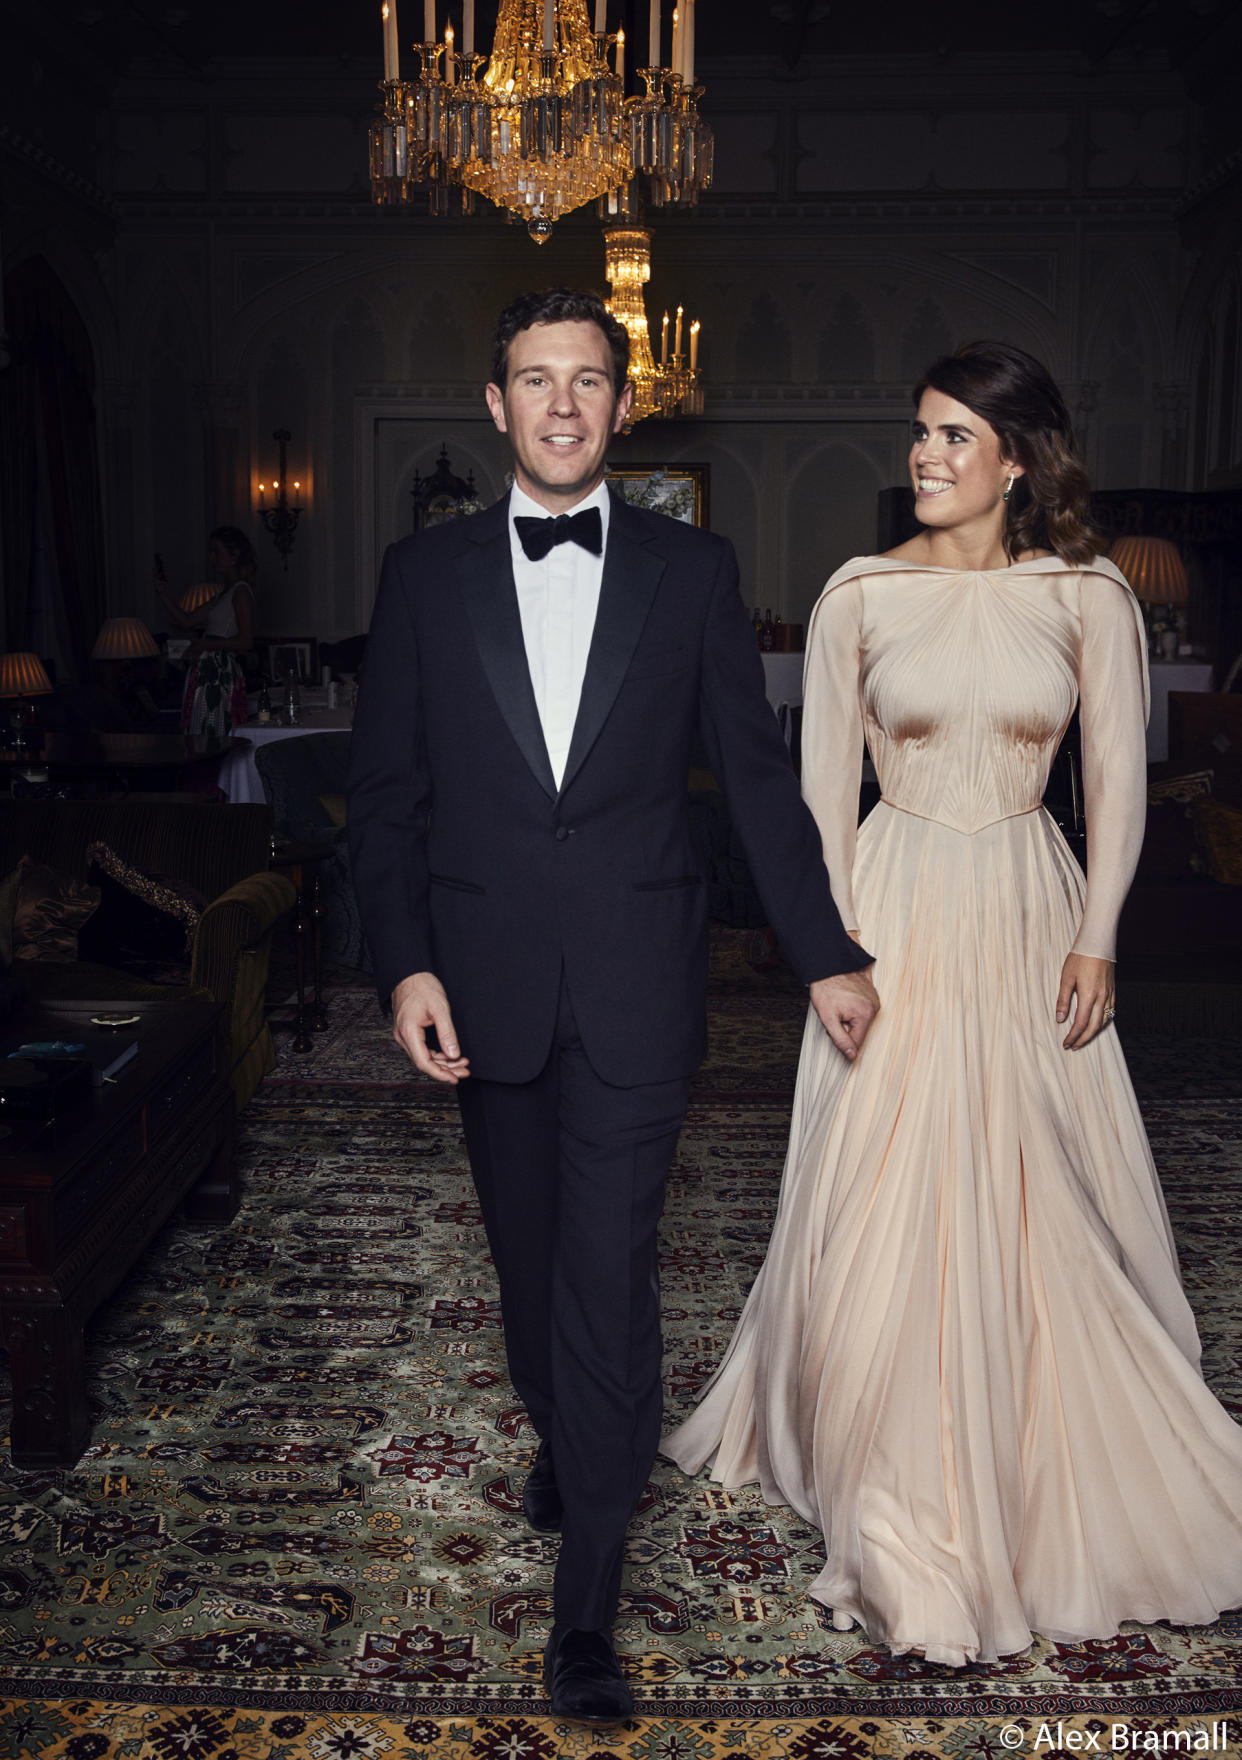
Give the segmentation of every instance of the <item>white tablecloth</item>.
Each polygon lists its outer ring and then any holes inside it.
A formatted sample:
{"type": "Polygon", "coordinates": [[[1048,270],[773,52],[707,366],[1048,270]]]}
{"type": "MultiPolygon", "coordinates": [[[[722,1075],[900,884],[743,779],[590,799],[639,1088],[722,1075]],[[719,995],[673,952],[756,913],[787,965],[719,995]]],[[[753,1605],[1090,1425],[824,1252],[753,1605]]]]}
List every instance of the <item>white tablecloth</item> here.
{"type": "Polygon", "coordinates": [[[1190,658],[1149,661],[1151,687],[1151,710],[1147,732],[1147,757],[1149,762],[1160,762],[1168,759],[1168,696],[1170,692],[1211,690],[1212,668],[1210,663],[1190,658]]]}
{"type": "Polygon", "coordinates": [[[761,654],[765,675],[765,689],[768,700],[778,712],[783,705],[791,708],[801,706],[803,699],[803,666],[805,657],[803,653],[770,652],[761,654]]]}
{"type": "Polygon", "coordinates": [[[347,710],[310,709],[305,712],[300,723],[292,727],[263,724],[252,721],[234,729],[234,734],[250,742],[248,747],[232,751],[223,759],[217,783],[231,803],[264,802],[266,798],[254,759],[258,747],[276,740],[294,738],[318,732],[348,730],[352,724],[347,710]]]}

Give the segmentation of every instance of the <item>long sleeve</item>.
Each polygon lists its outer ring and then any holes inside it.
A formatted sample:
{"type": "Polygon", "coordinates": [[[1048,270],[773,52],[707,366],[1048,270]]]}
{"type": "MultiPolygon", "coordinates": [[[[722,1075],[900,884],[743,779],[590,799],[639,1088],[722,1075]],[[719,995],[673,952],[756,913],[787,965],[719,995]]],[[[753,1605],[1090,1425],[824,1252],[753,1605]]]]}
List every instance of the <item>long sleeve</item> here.
{"type": "Polygon", "coordinates": [[[1140,613],[1129,589],[1110,576],[1092,572],[1082,577],[1080,611],[1082,632],[1079,683],[1083,755],[1084,806],[1087,832],[1087,889],[1085,909],[1073,951],[1097,958],[1114,959],[1118,920],[1137,864],[1145,826],[1146,800],[1145,726],[1147,710],[1147,674],[1140,613]]]}
{"type": "Polygon", "coordinates": [[[348,827],[352,876],[382,1004],[404,977],[432,968],[426,839],[431,790],[422,736],[418,681],[418,647],[396,547],[390,547],[385,557],[365,654],[350,750],[348,827]]]}
{"type": "Polygon", "coordinates": [[[802,736],[802,793],[817,823],[836,905],[846,930],[858,930],[852,887],[864,738],[859,690],[862,598],[862,582],[856,577],[824,592],[814,609],[808,633],[804,683],[804,706],[802,736]]]}

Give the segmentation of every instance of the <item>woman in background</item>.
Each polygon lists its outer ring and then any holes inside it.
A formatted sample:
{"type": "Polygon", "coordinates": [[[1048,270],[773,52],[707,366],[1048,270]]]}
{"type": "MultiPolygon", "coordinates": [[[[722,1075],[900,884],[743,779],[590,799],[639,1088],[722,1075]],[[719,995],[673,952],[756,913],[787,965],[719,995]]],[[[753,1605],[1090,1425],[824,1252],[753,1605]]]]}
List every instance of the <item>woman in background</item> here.
{"type": "Polygon", "coordinates": [[[181,715],[182,729],[195,734],[211,730],[223,735],[247,720],[248,712],[241,656],[252,651],[254,644],[254,583],[257,573],[257,558],[248,538],[237,528],[222,525],[211,532],[209,540],[209,565],[213,574],[224,583],[216,597],[194,612],[184,612],[173,597],[157,582],[156,590],[179,626],[201,630],[186,652],[187,672],[181,715]]]}
{"type": "Polygon", "coordinates": [[[887,555],[853,560],[830,579],[808,629],[802,773],[843,921],[873,953],[882,1009],[856,1062],[846,1063],[811,1017],[804,1037],[789,1151],[772,1243],[719,1371],[663,1450],[691,1474],[705,1465],[726,1486],[752,1482],[823,1530],[827,1563],[810,1588],[842,1631],[859,1622],[871,1640],[953,1666],[1023,1651],[1036,1633],[1064,1642],[1112,1637],[1123,1620],[1205,1623],[1242,1601],[1242,1433],[1207,1390],[1159,1185],[1113,1023],[1115,929],[1141,845],[1145,813],[1146,656],[1141,613],[1121,574],[1098,554],[1086,517],[1087,488],[1060,393],[1040,363],[1016,348],[985,341],[934,364],[918,388],[909,467],[922,532],[887,555]],[[1084,878],[1040,798],[1075,703],[1080,703],[1090,878],[1084,878]],[[858,788],[864,738],[881,781],[882,801],[857,829],[858,788]]]}

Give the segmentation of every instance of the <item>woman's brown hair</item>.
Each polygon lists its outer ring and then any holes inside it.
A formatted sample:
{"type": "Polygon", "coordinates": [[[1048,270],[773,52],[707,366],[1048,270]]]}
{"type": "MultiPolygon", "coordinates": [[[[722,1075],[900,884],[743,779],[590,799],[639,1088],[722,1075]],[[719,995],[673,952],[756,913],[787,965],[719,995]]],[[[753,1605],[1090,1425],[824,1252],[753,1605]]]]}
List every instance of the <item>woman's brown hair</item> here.
{"type": "Polygon", "coordinates": [[[1005,550],[1012,561],[1031,549],[1049,549],[1069,565],[1083,566],[1104,550],[1104,542],[1089,521],[1089,481],[1076,449],[1070,416],[1056,383],[1038,360],[1011,344],[985,340],[973,342],[929,366],[913,395],[916,407],[925,389],[933,388],[961,403],[988,422],[998,436],[1002,456],[1021,464],[1025,473],[1015,479],[1006,507],[1005,550]]]}

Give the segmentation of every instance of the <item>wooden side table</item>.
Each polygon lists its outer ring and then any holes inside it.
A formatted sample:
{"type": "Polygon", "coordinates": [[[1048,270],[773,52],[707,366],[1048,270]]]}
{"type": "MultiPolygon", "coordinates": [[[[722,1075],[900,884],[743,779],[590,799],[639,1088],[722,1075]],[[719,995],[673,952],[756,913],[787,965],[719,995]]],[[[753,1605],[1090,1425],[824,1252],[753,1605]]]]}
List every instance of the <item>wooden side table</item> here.
{"type": "Polygon", "coordinates": [[[306,940],[310,934],[314,990],[314,1003],[309,1016],[309,1025],[313,1031],[323,1031],[327,1024],[322,992],[322,907],[319,878],[320,864],[332,855],[336,846],[328,841],[277,841],[270,856],[271,868],[287,873],[298,891],[291,919],[291,929],[294,939],[297,997],[293,1051],[304,1052],[311,1049],[312,1041],[307,1030],[306,979],[306,940]]]}
{"type": "MultiPolygon", "coordinates": [[[[117,1046],[136,1038],[139,1052],[116,1077],[56,1120],[6,1120],[0,1140],[0,1331],[10,1356],[13,1380],[12,1460],[21,1467],[73,1463],[90,1442],[84,1347],[84,1322],[126,1275],[155,1234],[182,1202],[193,1221],[228,1221],[240,1207],[234,1156],[235,1104],[221,1037],[222,1010],[212,1001],[196,1000],[133,1006],[143,1019],[114,1035],[117,1046]]],[[[23,1032],[7,1031],[0,1053],[33,1039],[87,1040],[93,1030],[62,1014],[38,1016],[23,1032]]]]}

